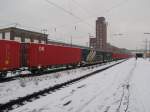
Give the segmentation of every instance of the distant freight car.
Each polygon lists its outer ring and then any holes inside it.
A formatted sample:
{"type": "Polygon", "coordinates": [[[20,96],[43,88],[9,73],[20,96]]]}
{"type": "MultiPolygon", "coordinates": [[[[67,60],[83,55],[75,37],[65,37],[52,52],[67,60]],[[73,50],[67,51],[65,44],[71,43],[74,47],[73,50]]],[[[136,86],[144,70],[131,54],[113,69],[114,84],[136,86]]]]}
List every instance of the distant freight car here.
{"type": "Polygon", "coordinates": [[[0,47],[1,45],[0,50],[0,73],[4,72],[3,73],[4,76],[5,73],[6,72],[10,70],[14,70],[20,68],[20,43],[14,41],[0,40],[0,47]]]}
{"type": "Polygon", "coordinates": [[[103,58],[104,62],[112,61],[112,52],[103,52],[103,58]]]}
{"type": "Polygon", "coordinates": [[[29,43],[26,43],[22,44],[22,64],[23,62],[22,66],[29,67],[30,69],[39,68],[50,67],[55,66],[72,65],[76,65],[80,63],[81,61],[81,49],[79,48],[68,47],[56,45],[41,44],[29,43]]]}
{"type": "Polygon", "coordinates": [[[128,54],[118,53],[113,53],[112,56],[113,61],[114,60],[125,59],[130,57],[132,56],[128,54]]]}
{"type": "Polygon", "coordinates": [[[98,51],[90,49],[82,49],[82,63],[88,64],[86,63],[91,64],[93,64],[105,62],[113,60],[112,59],[112,53],[110,52],[98,51]]]}

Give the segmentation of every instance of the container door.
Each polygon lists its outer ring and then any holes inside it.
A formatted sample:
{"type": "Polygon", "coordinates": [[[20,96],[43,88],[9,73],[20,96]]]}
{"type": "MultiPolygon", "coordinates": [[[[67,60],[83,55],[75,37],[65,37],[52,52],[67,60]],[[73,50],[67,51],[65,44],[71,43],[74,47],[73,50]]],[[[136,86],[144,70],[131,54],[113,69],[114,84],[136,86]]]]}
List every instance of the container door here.
{"type": "Polygon", "coordinates": [[[21,46],[21,66],[23,67],[27,67],[28,53],[28,44],[26,43],[22,43],[21,46]]]}

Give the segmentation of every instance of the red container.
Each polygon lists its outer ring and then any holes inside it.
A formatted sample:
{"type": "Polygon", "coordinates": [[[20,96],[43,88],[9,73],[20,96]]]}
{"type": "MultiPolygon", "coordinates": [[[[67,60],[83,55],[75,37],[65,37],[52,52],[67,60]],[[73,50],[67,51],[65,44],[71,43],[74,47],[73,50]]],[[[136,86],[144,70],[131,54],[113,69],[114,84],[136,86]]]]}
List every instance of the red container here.
{"type": "Polygon", "coordinates": [[[12,70],[20,68],[20,43],[13,41],[4,40],[0,40],[0,72],[5,71],[12,70]]]}
{"type": "Polygon", "coordinates": [[[117,54],[115,53],[112,54],[112,59],[117,59],[117,54]]]}
{"type": "Polygon", "coordinates": [[[76,64],[80,62],[81,60],[81,49],[77,48],[61,46],[55,45],[51,45],[41,44],[29,43],[31,44],[27,44],[27,50],[28,48],[27,57],[27,66],[31,67],[29,68],[35,67],[37,67],[42,66],[40,67],[46,66],[61,65],[72,64],[76,64]]]}
{"type": "Polygon", "coordinates": [[[122,59],[129,58],[131,56],[127,54],[114,53],[112,55],[113,60],[114,59],[122,59]]]}

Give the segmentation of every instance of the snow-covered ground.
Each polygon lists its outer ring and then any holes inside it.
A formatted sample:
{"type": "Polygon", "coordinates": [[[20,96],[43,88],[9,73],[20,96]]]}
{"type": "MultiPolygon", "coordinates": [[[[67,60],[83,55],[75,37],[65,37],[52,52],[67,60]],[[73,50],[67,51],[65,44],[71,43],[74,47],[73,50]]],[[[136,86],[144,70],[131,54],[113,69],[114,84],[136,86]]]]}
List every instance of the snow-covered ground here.
{"type": "Polygon", "coordinates": [[[15,109],[16,110],[12,110],[12,112],[150,112],[150,91],[149,87],[150,83],[150,68],[149,70],[150,65],[150,61],[142,59],[134,60],[136,59],[131,59],[127,61],[126,61],[107,70],[92,76],[63,88],[62,89],[42,97],[32,102],[30,102],[23,106],[15,109]]]}
{"type": "Polygon", "coordinates": [[[130,91],[131,92],[130,97],[130,112],[150,112],[150,63],[149,59],[145,60],[147,59],[138,59],[136,63],[137,63],[136,65],[136,69],[134,70],[134,74],[131,81],[130,82],[131,86],[130,91]]]}
{"type": "Polygon", "coordinates": [[[75,78],[80,77],[88,73],[91,73],[93,71],[104,68],[105,67],[112,65],[115,63],[121,62],[119,61],[117,62],[112,62],[105,65],[92,67],[88,67],[80,68],[72,70],[65,71],[51,74],[46,75],[42,76],[33,77],[29,78],[20,78],[19,80],[9,81],[11,82],[0,83],[0,104],[3,104],[10,101],[11,100],[31,94],[35,92],[37,92],[46,88],[48,88],[54,86],[54,85],[63,83],[75,78]]]}

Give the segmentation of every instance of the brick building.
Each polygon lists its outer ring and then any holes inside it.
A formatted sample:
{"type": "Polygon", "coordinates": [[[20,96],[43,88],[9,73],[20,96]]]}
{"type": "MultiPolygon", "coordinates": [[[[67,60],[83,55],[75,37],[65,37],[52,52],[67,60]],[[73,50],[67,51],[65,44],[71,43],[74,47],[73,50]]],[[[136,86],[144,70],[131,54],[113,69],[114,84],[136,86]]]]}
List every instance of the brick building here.
{"type": "Polygon", "coordinates": [[[107,48],[107,25],[105,21],[105,18],[103,17],[98,17],[98,19],[96,21],[96,38],[90,38],[90,47],[92,47],[96,49],[102,50],[106,50],[107,48]]]}
{"type": "Polygon", "coordinates": [[[14,40],[20,42],[26,42],[30,43],[28,42],[39,43],[47,43],[48,39],[47,37],[49,36],[46,34],[35,32],[22,29],[21,29],[14,27],[10,27],[8,28],[0,29],[0,39],[10,40],[14,40]]]}

